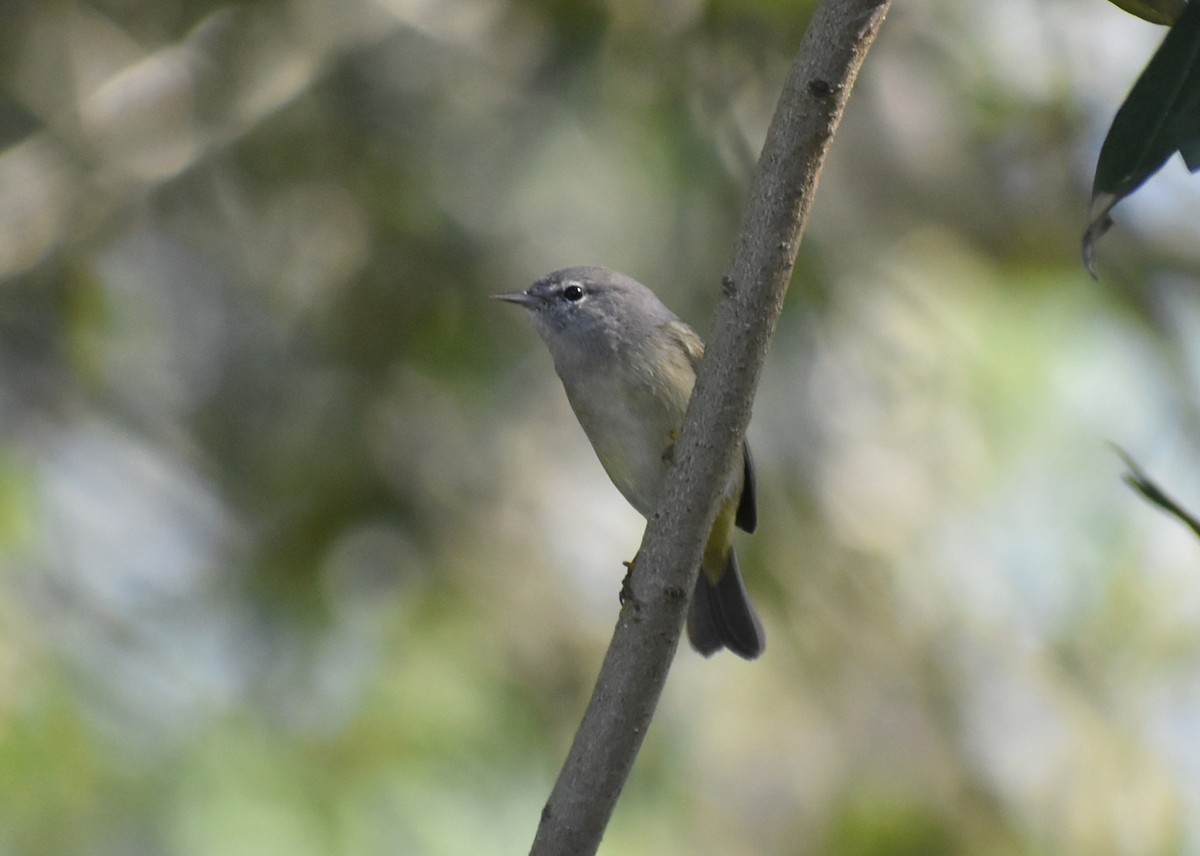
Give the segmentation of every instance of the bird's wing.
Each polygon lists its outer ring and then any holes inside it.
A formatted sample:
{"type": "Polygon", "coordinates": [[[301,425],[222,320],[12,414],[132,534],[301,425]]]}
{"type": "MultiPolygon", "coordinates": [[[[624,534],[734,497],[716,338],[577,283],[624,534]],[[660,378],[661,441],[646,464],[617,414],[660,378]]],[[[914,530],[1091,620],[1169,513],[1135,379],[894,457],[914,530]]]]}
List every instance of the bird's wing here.
{"type": "Polygon", "coordinates": [[[691,327],[682,321],[676,319],[666,322],[663,326],[664,331],[681,347],[694,370],[698,369],[699,364],[704,352],[704,343],[691,327]]]}
{"type": "MultiPolygon", "coordinates": [[[[757,525],[757,511],[754,467],[748,443],[743,443],[743,487],[738,506],[735,521],[737,526],[747,532],[753,533],[757,525]]],[[[685,323],[675,319],[664,325],[666,330],[679,344],[686,354],[694,370],[698,369],[699,363],[704,353],[704,343],[696,333],[685,323]]]]}
{"type": "Polygon", "coordinates": [[[753,462],[748,443],[743,443],[743,468],[744,472],[743,487],[738,506],[735,519],[736,525],[748,533],[753,533],[757,525],[757,513],[755,475],[753,462]]]}

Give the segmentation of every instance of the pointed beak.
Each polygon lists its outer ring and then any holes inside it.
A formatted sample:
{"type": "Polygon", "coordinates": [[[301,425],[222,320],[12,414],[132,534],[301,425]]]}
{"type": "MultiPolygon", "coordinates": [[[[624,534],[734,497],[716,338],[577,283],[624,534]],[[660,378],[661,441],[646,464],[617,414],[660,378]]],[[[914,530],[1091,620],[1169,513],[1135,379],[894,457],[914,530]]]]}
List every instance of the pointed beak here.
{"type": "Polygon", "coordinates": [[[518,304],[530,310],[539,303],[539,299],[525,291],[514,291],[490,295],[493,299],[518,304]]]}

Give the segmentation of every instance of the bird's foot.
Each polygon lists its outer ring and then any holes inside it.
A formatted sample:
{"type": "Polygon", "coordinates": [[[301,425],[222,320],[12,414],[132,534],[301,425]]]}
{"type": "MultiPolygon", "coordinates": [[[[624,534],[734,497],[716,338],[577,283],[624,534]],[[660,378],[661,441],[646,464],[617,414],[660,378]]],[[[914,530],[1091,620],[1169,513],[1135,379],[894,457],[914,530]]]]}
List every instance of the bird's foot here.
{"type": "Polygon", "coordinates": [[[636,555],[633,560],[621,562],[627,569],[622,581],[619,593],[619,602],[622,607],[633,600],[634,596],[631,583],[631,579],[636,565],[636,555]]]}

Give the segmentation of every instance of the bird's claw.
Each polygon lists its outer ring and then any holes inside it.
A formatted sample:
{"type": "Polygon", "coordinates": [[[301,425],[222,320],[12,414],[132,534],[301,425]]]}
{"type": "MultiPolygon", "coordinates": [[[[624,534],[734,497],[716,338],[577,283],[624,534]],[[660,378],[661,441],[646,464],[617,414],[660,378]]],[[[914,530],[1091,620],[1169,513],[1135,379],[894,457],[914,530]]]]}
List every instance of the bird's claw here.
{"type": "Polygon", "coordinates": [[[634,599],[631,581],[632,575],[635,569],[636,558],[630,561],[623,561],[622,563],[627,569],[622,581],[619,593],[619,603],[623,607],[634,599]]]}

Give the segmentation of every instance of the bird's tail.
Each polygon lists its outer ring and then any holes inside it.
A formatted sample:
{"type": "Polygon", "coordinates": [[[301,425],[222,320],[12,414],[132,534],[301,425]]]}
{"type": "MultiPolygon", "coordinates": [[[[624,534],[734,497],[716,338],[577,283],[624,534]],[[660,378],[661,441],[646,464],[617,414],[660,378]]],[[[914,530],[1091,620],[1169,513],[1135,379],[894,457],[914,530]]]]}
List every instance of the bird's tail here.
{"type": "Polygon", "coordinates": [[[724,647],[746,660],[756,659],[765,649],[765,635],[760,621],[751,603],[739,570],[735,553],[730,549],[724,571],[715,584],[703,570],[699,575],[689,610],[687,626],[689,641],[698,652],[707,657],[724,647]]]}

